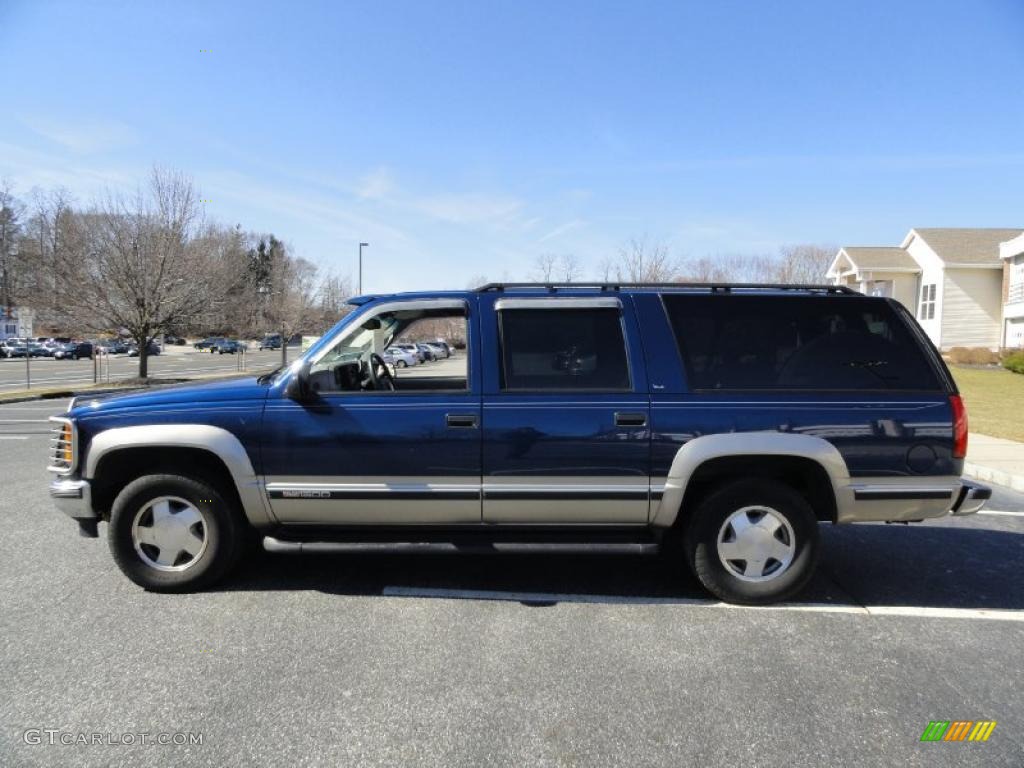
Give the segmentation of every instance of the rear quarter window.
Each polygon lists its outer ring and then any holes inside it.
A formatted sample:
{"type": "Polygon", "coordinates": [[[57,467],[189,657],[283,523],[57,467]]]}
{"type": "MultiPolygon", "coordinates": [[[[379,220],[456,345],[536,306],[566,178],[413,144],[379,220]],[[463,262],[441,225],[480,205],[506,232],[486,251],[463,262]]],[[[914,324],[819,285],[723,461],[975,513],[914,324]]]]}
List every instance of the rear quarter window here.
{"type": "Polygon", "coordinates": [[[743,390],[942,390],[940,379],[921,346],[904,321],[886,301],[864,297],[712,295],[666,295],[662,297],[688,377],[690,388],[700,390],[738,389],[743,390]]]}

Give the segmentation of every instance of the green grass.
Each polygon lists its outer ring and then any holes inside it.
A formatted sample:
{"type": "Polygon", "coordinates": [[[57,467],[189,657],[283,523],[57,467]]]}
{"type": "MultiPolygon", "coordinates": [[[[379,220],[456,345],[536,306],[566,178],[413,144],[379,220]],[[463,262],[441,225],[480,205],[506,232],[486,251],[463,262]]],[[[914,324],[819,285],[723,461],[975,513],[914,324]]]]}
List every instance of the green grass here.
{"type": "Polygon", "coordinates": [[[1012,373],[1002,368],[982,369],[951,366],[951,370],[963,397],[968,413],[969,429],[973,432],[1024,442],[1024,375],[1012,373]]]}

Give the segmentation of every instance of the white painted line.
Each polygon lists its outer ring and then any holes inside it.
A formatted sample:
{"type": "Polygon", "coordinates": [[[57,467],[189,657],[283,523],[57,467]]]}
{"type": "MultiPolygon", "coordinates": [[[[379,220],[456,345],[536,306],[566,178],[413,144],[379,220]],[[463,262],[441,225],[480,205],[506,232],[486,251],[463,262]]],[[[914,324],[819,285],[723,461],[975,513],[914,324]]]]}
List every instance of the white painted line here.
{"type": "Polygon", "coordinates": [[[1016,511],[987,510],[983,509],[976,514],[1000,515],[1005,516],[1024,517],[1024,512],[1016,511]]]}
{"type": "Polygon", "coordinates": [[[0,440],[27,440],[29,436],[27,435],[0,435],[0,440]]]}
{"type": "Polygon", "coordinates": [[[735,605],[706,599],[694,598],[652,597],[531,592],[505,592],[494,590],[468,590],[390,586],[383,590],[384,596],[509,601],[513,602],[660,605],[676,605],[725,609],[761,611],[786,611],[860,615],[865,616],[892,616],[958,619],[981,619],[1024,622],[1024,610],[925,607],[913,606],[864,606],[840,603],[784,603],[760,607],[735,605]]]}
{"type": "Polygon", "coordinates": [[[0,418],[0,424],[13,423],[48,423],[49,419],[6,419],[0,418]]]}

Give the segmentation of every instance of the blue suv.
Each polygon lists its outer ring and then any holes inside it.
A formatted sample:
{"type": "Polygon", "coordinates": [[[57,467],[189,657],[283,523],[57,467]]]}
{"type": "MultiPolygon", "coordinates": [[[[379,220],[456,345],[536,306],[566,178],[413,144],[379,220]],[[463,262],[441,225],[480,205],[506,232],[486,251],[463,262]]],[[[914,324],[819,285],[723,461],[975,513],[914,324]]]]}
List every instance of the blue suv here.
{"type": "Polygon", "coordinates": [[[355,309],[292,364],[262,376],[113,396],[77,398],[56,422],[50,493],[87,536],[97,536],[97,521],[107,521],[112,556],[128,578],[151,591],[178,592],[204,588],[224,576],[247,550],[295,547],[307,542],[396,541],[638,542],[658,546],[687,564],[708,591],[727,601],[760,605],[798,593],[812,575],[819,552],[819,522],[917,521],[978,511],[991,491],[961,477],[968,432],[963,403],[942,360],[909,313],[898,303],[836,287],[724,285],[575,285],[491,284],[474,291],[364,296],[350,300],[355,309]],[[452,337],[466,338],[465,355],[394,372],[381,357],[394,340],[436,330],[441,321],[452,337]]]}

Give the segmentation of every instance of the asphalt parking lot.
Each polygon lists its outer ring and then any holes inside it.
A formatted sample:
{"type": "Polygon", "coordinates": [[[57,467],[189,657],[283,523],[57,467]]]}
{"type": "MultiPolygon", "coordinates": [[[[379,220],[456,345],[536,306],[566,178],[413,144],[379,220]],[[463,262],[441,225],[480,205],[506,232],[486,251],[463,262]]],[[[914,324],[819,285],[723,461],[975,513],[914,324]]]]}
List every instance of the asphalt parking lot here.
{"type": "MultiPolygon", "coordinates": [[[[163,354],[149,358],[149,375],[153,377],[180,378],[224,372],[228,373],[237,371],[241,362],[239,354],[212,354],[195,350],[190,346],[167,346],[163,354]]],[[[33,387],[47,387],[89,384],[94,382],[94,363],[91,359],[67,360],[40,357],[29,360],[29,373],[33,387]]],[[[139,360],[125,355],[115,355],[108,358],[97,358],[96,379],[103,382],[137,378],[139,360]]],[[[11,392],[26,388],[26,362],[24,358],[0,359],[0,392],[11,392]]],[[[260,372],[280,365],[281,355],[280,350],[260,351],[255,347],[244,354],[245,370],[260,372]]],[[[299,350],[295,347],[289,349],[289,360],[293,359],[299,350]]]]}
{"type": "Polygon", "coordinates": [[[790,605],[765,609],[734,608],[715,603],[676,565],[651,556],[535,553],[494,556],[358,549],[339,555],[268,555],[211,593],[177,596],[147,594],[119,575],[102,539],[82,539],[46,497],[46,416],[64,409],[66,400],[0,406],[1,517],[7,526],[0,540],[0,765],[383,765],[504,766],[647,765],[828,766],[851,765],[1024,766],[1024,589],[1024,495],[997,490],[987,514],[909,526],[825,527],[822,568],[806,594],[790,605]],[[200,732],[202,745],[26,744],[26,729],[53,729],[74,734],[200,732]],[[930,720],[997,720],[988,743],[921,743],[920,736],[930,720]]]}

